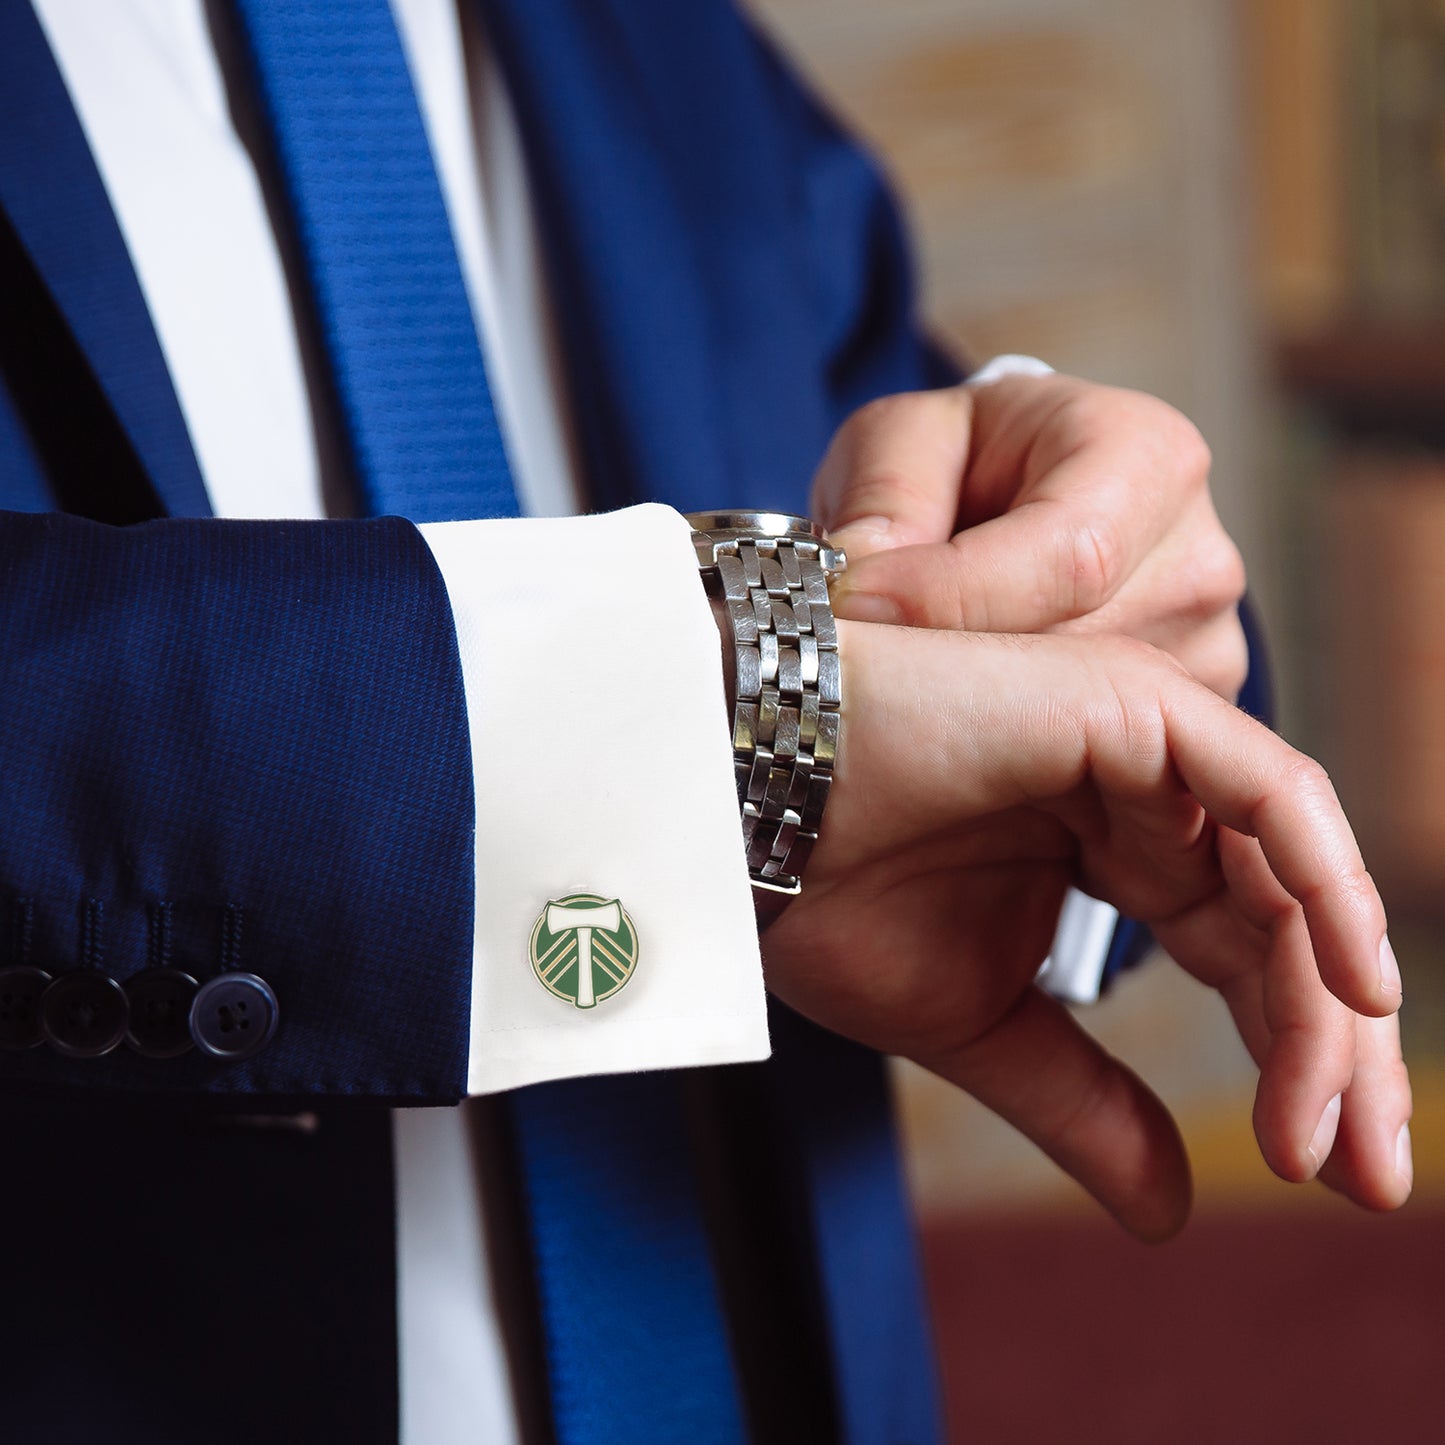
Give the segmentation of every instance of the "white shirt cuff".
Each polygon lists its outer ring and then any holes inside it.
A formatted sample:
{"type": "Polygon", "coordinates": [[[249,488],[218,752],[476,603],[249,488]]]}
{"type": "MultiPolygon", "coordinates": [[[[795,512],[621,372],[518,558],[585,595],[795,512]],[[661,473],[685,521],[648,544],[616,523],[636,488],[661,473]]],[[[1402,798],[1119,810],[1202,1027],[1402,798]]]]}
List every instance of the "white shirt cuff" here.
{"type": "Polygon", "coordinates": [[[965,384],[974,387],[987,386],[1009,377],[1020,376],[1040,377],[1054,374],[1054,369],[1040,359],[1020,354],[1006,354],[995,357],[968,376],[965,384]]]}
{"type": "Polygon", "coordinates": [[[1038,984],[1055,997],[1074,1003],[1092,1003],[1098,1000],[1101,991],[1104,969],[1119,917],[1117,910],[1108,904],[1071,888],[1066,895],[1052,947],[1036,978],[1038,984]]]}
{"type": "Polygon", "coordinates": [[[429,523],[419,529],[433,551],[451,599],[465,684],[476,790],[476,915],[468,1090],[476,1095],[572,1076],[757,1060],[769,1053],[761,959],[738,817],[717,627],[699,577],[687,522],[671,509],[649,504],[595,517],[429,523]],[[529,950],[534,925],[549,902],[578,892],[619,900],[636,927],[637,962],[624,987],[591,1008],[580,1008],[547,990],[532,969],[529,950]]]}

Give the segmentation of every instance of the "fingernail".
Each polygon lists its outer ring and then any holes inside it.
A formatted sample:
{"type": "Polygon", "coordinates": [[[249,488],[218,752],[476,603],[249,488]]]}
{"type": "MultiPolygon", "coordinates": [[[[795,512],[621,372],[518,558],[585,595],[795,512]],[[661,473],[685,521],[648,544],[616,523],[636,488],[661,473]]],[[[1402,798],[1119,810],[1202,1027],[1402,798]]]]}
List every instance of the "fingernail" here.
{"type": "Polygon", "coordinates": [[[834,610],[839,616],[858,621],[900,625],[903,621],[903,611],[893,599],[884,595],[866,592],[855,592],[844,588],[834,596],[834,610]]]}
{"type": "Polygon", "coordinates": [[[1397,959],[1387,934],[1381,941],[1379,957],[1380,975],[1382,989],[1387,992],[1402,993],[1402,981],[1397,959]]]}
{"type": "Polygon", "coordinates": [[[1342,1095],[1338,1093],[1326,1104],[1308,1147],[1308,1151],[1314,1160],[1316,1174],[1328,1158],[1334,1143],[1340,1116],[1342,1103],[1342,1095]]]}
{"type": "Polygon", "coordinates": [[[1401,1126],[1396,1142],[1396,1170],[1408,1187],[1413,1187],[1413,1162],[1410,1131],[1408,1123],[1401,1126]]]}

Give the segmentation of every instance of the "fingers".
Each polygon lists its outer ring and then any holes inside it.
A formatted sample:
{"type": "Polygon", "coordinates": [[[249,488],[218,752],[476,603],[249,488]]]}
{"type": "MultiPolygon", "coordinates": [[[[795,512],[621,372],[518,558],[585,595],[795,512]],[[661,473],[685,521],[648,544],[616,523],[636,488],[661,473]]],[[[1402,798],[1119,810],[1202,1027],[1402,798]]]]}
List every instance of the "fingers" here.
{"type": "Polygon", "coordinates": [[[1177,1232],[1188,1218],[1192,1192],[1188,1163],[1177,1128],[1164,1105],[1136,1076],[1101,1048],[1058,1003],[1031,987],[1012,1010],[981,1037],[953,1051],[918,1061],[967,1091],[1027,1136],[1103,1205],[1128,1231],[1147,1241],[1163,1241],[1177,1232]]]}
{"type": "MultiPolygon", "coordinates": [[[[1249,653],[1238,610],[1245,579],[1238,551],[1216,524],[1213,535],[1202,529],[1189,549],[1166,549],[1134,575],[1108,602],[1082,616],[1073,616],[1073,602],[1056,595],[1053,607],[1068,620],[1051,622],[1037,630],[1077,635],[1112,634],[1134,638],[1166,651],[1209,688],[1230,702],[1238,695],[1248,671],[1249,653]]],[[[1016,624],[1036,622],[1051,610],[1040,605],[1025,615],[1013,601],[1001,606],[995,600],[1011,583],[1006,572],[990,583],[987,560],[979,562],[964,557],[965,548],[980,537],[973,531],[944,544],[910,546],[871,554],[855,565],[856,549],[849,543],[849,569],[834,591],[835,614],[851,620],[890,622],[937,629],[986,632],[1032,631],[1016,624]]],[[[1040,557],[1030,565],[1045,574],[1069,565],[1051,533],[1043,540],[1057,555],[1040,557]]],[[[1009,515],[1016,520],[1026,508],[1009,515]]]]}
{"type": "Polygon", "coordinates": [[[1280,1177],[1296,1182],[1314,1178],[1331,1148],[1342,1092],[1349,1086],[1355,1065],[1354,1032],[1356,1015],[1331,994],[1320,980],[1302,909],[1279,887],[1256,841],[1225,830],[1218,837],[1222,884],[1199,902],[1157,926],[1157,937],[1175,960],[1198,979],[1218,989],[1229,1004],[1243,1040],[1261,1070],[1254,1116],[1256,1134],[1264,1159],[1280,1177]]]}
{"type": "Polygon", "coordinates": [[[1216,821],[1258,840],[1274,878],[1302,906],[1319,975],[1330,992],[1350,1008],[1369,1015],[1393,1014],[1401,1002],[1400,977],[1387,941],[1383,906],[1362,861],[1352,832],[1323,769],[1264,727],[1179,675],[1161,693],[1171,751],[1182,779],[1216,821]]]}
{"type": "Polygon", "coordinates": [[[1239,697],[1249,672],[1250,662],[1247,642],[1236,605],[1230,605],[1227,610],[1204,624],[1162,638],[1146,638],[1174,657],[1190,674],[1223,699],[1232,702],[1239,697]]]}
{"type": "MultiPolygon", "coordinates": [[[[1086,783],[1118,802],[1167,797],[1180,780],[1215,823],[1258,839],[1272,874],[1304,911],[1317,969],[1329,991],[1355,1011],[1382,1016],[1399,1007],[1400,987],[1385,940],[1385,913],[1324,770],[1254,720],[1212,694],[1151,648],[1117,639],[1012,638],[893,630],[848,624],[840,626],[855,705],[849,724],[851,759],[834,785],[840,816],[850,811],[856,767],[870,776],[875,797],[894,800],[857,829],[882,847],[900,830],[946,827],[950,820],[1020,805],[1049,807],[1086,783]]],[[[1204,872],[1185,867],[1171,907],[1176,911],[1197,901],[1204,872]]],[[[1134,859],[1156,881],[1170,881],[1140,848],[1134,859]]],[[[1170,900],[1154,899],[1145,921],[1157,922],[1170,900]]],[[[1086,850],[1085,869],[1108,856],[1086,850]]]]}
{"type": "Polygon", "coordinates": [[[1298,1183],[1315,1177],[1333,1147],[1343,1093],[1350,1084],[1355,1065],[1355,1015],[1324,988],[1317,970],[1303,916],[1297,908],[1283,915],[1273,938],[1258,1000],[1269,1035],[1255,1099],[1254,1128],[1264,1159],[1280,1177],[1298,1183]]]}
{"type": "Polygon", "coordinates": [[[889,398],[855,415],[832,447],[815,484],[815,506],[850,552],[850,565],[834,603],[844,616],[938,628],[1024,632],[1043,630],[1103,609],[1170,537],[1183,558],[1165,557],[1144,592],[1146,621],[1153,623],[1200,595],[1221,596],[1230,586],[1217,581],[1221,558],[1237,572],[1238,562],[1207,501],[1208,452],[1197,432],[1180,414],[1153,398],[1058,377],[1013,379],[982,389],[889,398]]]}
{"type": "Polygon", "coordinates": [[[1232,900],[1261,941],[1252,975],[1238,974],[1223,989],[1261,1071],[1254,1109],[1254,1127],[1264,1159],[1280,1177],[1296,1182],[1314,1178],[1334,1147],[1343,1096],[1354,1075],[1356,1015],[1326,989],[1321,979],[1303,911],[1278,882],[1257,840],[1227,831],[1221,838],[1221,862],[1232,900]]]}
{"type": "Polygon", "coordinates": [[[848,552],[851,567],[877,549],[945,541],[956,530],[964,476],[970,452],[973,394],[962,387],[884,397],[859,410],[838,430],[813,481],[812,513],[828,527],[832,540],[848,552]]]}
{"type": "Polygon", "coordinates": [[[1106,470],[1094,471],[1087,461],[1069,464],[1005,513],[939,543],[864,555],[854,568],[852,556],[834,604],[844,615],[942,629],[1023,633],[1041,631],[1091,613],[1106,605],[1141,561],[1158,535],[1152,526],[1136,531],[1134,522],[1152,522],[1152,509],[1131,512],[1124,479],[1106,470]]]}
{"type": "MultiPolygon", "coordinates": [[[[1034,855],[1000,820],[1048,815],[1075,849],[1077,877],[1112,902],[1134,905],[1181,964],[1223,993],[1262,1072],[1254,1118],[1263,1156],[1286,1179],[1323,1178],[1368,1207],[1389,1208],[1407,1193],[1409,1091],[1392,1014],[1399,1002],[1398,972],[1388,965],[1383,909],[1328,780],[1317,765],[1203,687],[1152,648],[1115,638],[1015,637],[843,625],[839,632],[851,677],[850,762],[839,772],[831,820],[840,832],[820,846],[815,861],[872,878],[868,899],[896,898],[898,859],[925,859],[932,879],[942,840],[961,840],[1014,870],[1034,855]]],[[[903,1051],[975,1095],[1031,1138],[1131,1229],[1145,1238],[1163,1238],[1183,1221],[1189,1193],[1187,1167],[1171,1120],[1147,1089],[1035,990],[1026,987],[1015,1006],[975,1007],[971,1024],[931,1007],[889,1026],[903,1051]]],[[[958,954],[911,949],[959,994],[948,968],[958,954]]],[[[1056,869],[1069,852],[1052,833],[1035,862],[1056,869]]],[[[997,977],[997,942],[968,959],[997,977]]],[[[876,1005],[854,1009],[876,1031],[876,1005]]],[[[932,982],[916,996],[937,1000],[932,982]]]]}
{"type": "Polygon", "coordinates": [[[1407,1200],[1414,1180],[1409,1129],[1412,1103],[1408,1074],[1401,1054],[1398,1016],[1368,1018],[1343,1011],[1343,1030],[1332,1027],[1330,1043],[1321,1049],[1278,1050],[1272,1045],[1267,1015],[1265,973],[1250,973],[1226,988],[1231,1011],[1252,1054],[1263,1065],[1255,1112],[1256,1133],[1267,1162],[1285,1179],[1298,1180],[1318,1176],[1324,1184],[1364,1207],[1381,1210],[1397,1208],[1407,1200]],[[1288,1127],[1280,1116],[1286,1088],[1299,1088],[1299,1115],[1288,1127]],[[1302,1087],[1310,1072],[1318,1076],[1313,1087],[1302,1087]]]}
{"type": "Polygon", "coordinates": [[[1220,857],[1228,887],[1158,930],[1169,952],[1198,978],[1219,988],[1260,1071],[1253,1122],[1263,1158],[1280,1177],[1297,1183],[1318,1176],[1331,1187],[1366,1207],[1388,1210],[1404,1202],[1412,1185],[1408,1129],[1411,1105],[1408,1077],[1400,1052],[1398,1017],[1370,1018],[1356,1014],[1323,988],[1302,909],[1279,885],[1257,841],[1226,830],[1220,833],[1220,857]]]}
{"type": "Polygon", "coordinates": [[[1169,784],[1176,773],[1217,824],[1218,886],[1158,925],[1161,940],[1189,970],[1222,989],[1262,1070],[1253,1118],[1265,1161],[1286,1180],[1310,1180],[1331,1160],[1325,1179],[1367,1207],[1394,1208],[1409,1193],[1409,1086],[1398,1046],[1399,976],[1385,934],[1385,914],[1324,772],[1278,738],[1174,671],[1159,678],[1158,693],[1172,769],[1153,767],[1147,702],[1115,677],[1124,712],[1134,719],[1109,746],[1093,739],[1094,774],[1105,791],[1116,834],[1123,822],[1160,857],[1140,870],[1137,855],[1129,863],[1184,899],[1207,879],[1189,869],[1193,838],[1169,784]],[[1130,797],[1142,780],[1143,797],[1130,797]]]}
{"type": "Polygon", "coordinates": [[[1203,494],[1107,604],[1094,612],[1051,629],[1063,633],[1086,634],[1113,633],[1149,643],[1174,657],[1187,671],[1219,695],[1231,701],[1237,696],[1248,670],[1249,654],[1237,607],[1245,591],[1245,572],[1240,554],[1220,524],[1207,495],[1203,494]]]}
{"type": "Polygon", "coordinates": [[[1367,1208],[1386,1210],[1398,1207],[1408,1198],[1414,1180],[1409,1125],[1413,1107],[1408,1076],[1401,1053],[1398,1017],[1356,1019],[1355,1073],[1344,1099],[1335,1146],[1320,1176],[1329,1186],[1367,1208]]]}

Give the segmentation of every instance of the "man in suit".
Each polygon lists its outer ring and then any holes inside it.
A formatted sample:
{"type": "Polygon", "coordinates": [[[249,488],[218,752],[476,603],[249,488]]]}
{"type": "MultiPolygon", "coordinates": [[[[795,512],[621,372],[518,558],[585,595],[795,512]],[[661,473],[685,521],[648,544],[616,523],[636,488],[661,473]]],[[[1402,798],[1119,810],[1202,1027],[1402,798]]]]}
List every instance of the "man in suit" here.
{"type": "Polygon", "coordinates": [[[1241,680],[1234,569],[1209,508],[1198,441],[1166,407],[1039,374],[919,396],[949,378],[916,329],[896,222],[875,174],[732,9],[642,3],[152,6],[54,5],[0,10],[0,203],[4,207],[3,596],[5,991],[12,1239],[5,1404],[15,1439],[396,1438],[395,1300],[402,1301],[401,1420],[406,1439],[497,1438],[538,1418],[561,1439],[929,1438],[931,1385],[876,1052],[910,1054],[1012,1118],[1139,1234],[1168,1234],[1187,1208],[1187,1172],[1167,1113],[1030,985],[1071,880],[1148,921],[1187,967],[1223,989],[1264,1069],[1258,1125],[1265,1156],[1287,1178],[1319,1171],[1366,1204],[1396,1204],[1408,1188],[1403,1080],[1382,916],[1325,786],[1283,745],[1121,631],[1164,646],[1224,694],[1241,680]],[[816,496],[856,552],[839,644],[848,669],[849,739],[805,890],[765,932],[775,1059],[704,1082],[626,1072],[757,1059],[768,1047],[711,620],[681,522],[658,509],[546,524],[478,519],[635,502],[788,504],[826,449],[816,496]],[[646,961],[612,1010],[562,1012],[525,966],[525,934],[549,898],[587,888],[628,904],[646,961]],[[386,1104],[439,1104],[534,1083],[482,1122],[446,1110],[397,1122],[401,1228],[394,1245],[386,1104]],[[448,1191],[482,1196],[491,1240],[526,1237],[531,1268],[508,1281],[456,1209],[418,1213],[448,1191]],[[498,1303],[518,1378],[486,1380],[498,1303]],[[451,1168],[475,1127],[483,1184],[451,1168]],[[958,628],[1081,638],[957,636],[958,628]]]}

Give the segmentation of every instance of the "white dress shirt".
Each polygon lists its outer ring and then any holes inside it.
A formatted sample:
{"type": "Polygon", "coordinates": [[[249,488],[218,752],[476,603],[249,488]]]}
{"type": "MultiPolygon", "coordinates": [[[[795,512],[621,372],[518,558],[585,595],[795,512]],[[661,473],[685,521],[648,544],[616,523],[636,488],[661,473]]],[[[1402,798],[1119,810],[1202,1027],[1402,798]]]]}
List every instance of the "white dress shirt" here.
{"type": "MultiPolygon", "coordinates": [[[[433,152],[518,494],[531,519],[423,525],[452,600],[466,689],[478,805],[476,926],[469,1088],[475,1094],[573,1075],[755,1060],[768,1050],[760,960],[738,824],[717,639],[682,518],[660,506],[572,519],[583,498],[518,132],[502,78],[479,33],[464,36],[456,0],[391,0],[433,152]],[[537,984],[526,957],[529,929],[546,900],[581,890],[621,898],[637,925],[642,956],[630,985],[597,1010],[572,1010],[537,984]],[[615,652],[632,634],[635,578],[648,577],[652,612],[671,624],[666,719],[615,652]],[[640,786],[638,739],[647,739],[646,787],[640,786]]],[[[106,186],[151,313],[214,511],[222,517],[322,518],[328,501],[289,293],[252,159],[235,131],[201,0],[34,0],[106,186]]],[[[409,1445],[514,1441],[515,1426],[486,1260],[485,1229],[462,1110],[397,1114],[402,1438],[409,1445]]],[[[1039,364],[1009,358],[978,381],[1039,364]]]]}

